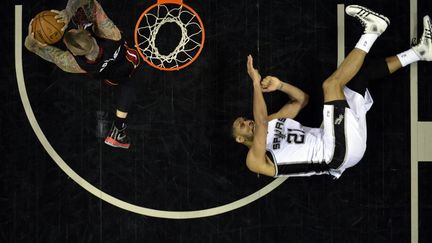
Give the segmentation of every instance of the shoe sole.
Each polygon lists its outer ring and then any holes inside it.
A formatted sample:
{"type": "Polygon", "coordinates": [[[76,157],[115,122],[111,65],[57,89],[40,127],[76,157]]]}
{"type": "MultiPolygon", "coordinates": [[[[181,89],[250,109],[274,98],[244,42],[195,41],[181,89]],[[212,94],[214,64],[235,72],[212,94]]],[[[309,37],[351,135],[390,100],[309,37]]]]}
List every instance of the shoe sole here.
{"type": "Polygon", "coordinates": [[[362,10],[379,18],[383,20],[388,24],[386,25],[390,25],[390,20],[386,17],[385,16],[375,12],[367,8],[357,5],[351,5],[347,6],[347,8],[351,7],[353,8],[357,8],[361,10],[354,15],[354,16],[347,13],[349,15],[354,17],[356,15],[362,10]]]}
{"type": "Polygon", "coordinates": [[[130,144],[123,144],[118,142],[110,137],[107,137],[104,142],[108,145],[112,147],[119,148],[128,149],[130,146],[130,144]]]}

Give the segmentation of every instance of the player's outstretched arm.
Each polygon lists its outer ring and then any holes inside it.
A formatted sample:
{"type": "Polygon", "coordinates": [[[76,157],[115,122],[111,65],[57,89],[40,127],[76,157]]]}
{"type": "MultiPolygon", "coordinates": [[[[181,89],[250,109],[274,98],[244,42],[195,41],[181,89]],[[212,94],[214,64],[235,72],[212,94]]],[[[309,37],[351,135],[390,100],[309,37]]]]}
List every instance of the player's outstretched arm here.
{"type": "Polygon", "coordinates": [[[253,111],[254,119],[256,123],[267,123],[267,109],[262,92],[261,85],[261,76],[258,71],[258,70],[253,67],[253,59],[251,55],[248,56],[247,65],[247,71],[253,83],[253,87],[254,91],[253,96],[253,111]]]}
{"type": "Polygon", "coordinates": [[[104,38],[112,40],[120,40],[122,36],[120,31],[110,18],[107,16],[102,7],[96,0],[94,0],[95,16],[95,21],[94,21],[96,29],[95,30],[96,34],[101,37],[104,38]]]}
{"type": "Polygon", "coordinates": [[[65,72],[76,73],[85,73],[85,71],[81,69],[75,60],[71,53],[62,50],[53,46],[41,43],[34,38],[34,34],[31,27],[33,19],[28,26],[29,33],[25,40],[25,47],[30,51],[36,54],[45,60],[51,62],[55,64],[65,72]]]}
{"type": "Polygon", "coordinates": [[[274,166],[270,163],[268,161],[266,157],[266,141],[268,124],[267,117],[268,116],[267,109],[264,98],[262,93],[261,82],[261,76],[258,71],[258,70],[253,67],[253,58],[249,54],[247,64],[247,71],[253,82],[253,112],[255,124],[254,129],[254,136],[253,140],[252,145],[249,150],[246,160],[247,165],[250,170],[254,172],[270,176],[274,176],[275,172],[274,166]]]}
{"type": "Polygon", "coordinates": [[[267,118],[270,120],[281,118],[289,118],[293,119],[297,116],[301,109],[307,105],[309,97],[307,94],[300,89],[288,83],[282,81],[276,77],[268,76],[262,80],[261,85],[263,92],[271,92],[276,90],[280,90],[289,96],[290,101],[281,108],[278,112],[272,114],[267,118]]]}

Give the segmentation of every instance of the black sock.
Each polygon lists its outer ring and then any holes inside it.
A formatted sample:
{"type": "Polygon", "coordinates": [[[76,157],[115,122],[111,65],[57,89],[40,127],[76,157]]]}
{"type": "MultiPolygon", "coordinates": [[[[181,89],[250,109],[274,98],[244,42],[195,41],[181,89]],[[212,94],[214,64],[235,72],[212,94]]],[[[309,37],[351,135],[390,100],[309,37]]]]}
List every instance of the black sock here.
{"type": "Polygon", "coordinates": [[[121,129],[124,127],[125,127],[126,118],[121,118],[117,116],[116,115],[114,122],[114,126],[115,124],[116,128],[121,129]]]}

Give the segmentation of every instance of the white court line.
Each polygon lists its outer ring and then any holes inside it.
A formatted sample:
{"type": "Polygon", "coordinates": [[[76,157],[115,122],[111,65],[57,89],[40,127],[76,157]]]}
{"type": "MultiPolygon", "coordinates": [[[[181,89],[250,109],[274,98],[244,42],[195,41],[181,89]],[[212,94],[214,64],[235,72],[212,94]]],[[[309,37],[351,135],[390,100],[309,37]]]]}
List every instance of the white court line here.
{"type": "MultiPolygon", "coordinates": [[[[411,173],[411,243],[417,243],[418,241],[418,172],[418,157],[417,153],[418,139],[417,137],[418,133],[418,128],[417,124],[418,118],[418,68],[417,63],[410,64],[410,106],[411,110],[410,115],[410,122],[411,126],[410,130],[411,138],[411,161],[410,165],[411,173]]],[[[410,0],[410,40],[417,37],[417,0],[410,0]]]]}
{"type": "MultiPolygon", "coordinates": [[[[419,159],[425,161],[432,160],[431,151],[427,146],[432,144],[431,137],[427,135],[432,134],[432,122],[418,122],[418,68],[417,63],[410,64],[410,101],[411,111],[410,115],[411,119],[411,161],[410,159],[411,169],[411,243],[417,243],[419,238],[418,223],[418,163],[419,159]]],[[[343,14],[344,5],[339,3],[337,7],[338,27],[338,66],[342,62],[345,54],[344,51],[344,34],[342,35],[344,28],[343,14]]],[[[410,0],[410,39],[417,38],[417,0],[410,0]]]]}
{"type": "Polygon", "coordinates": [[[417,127],[418,131],[417,138],[417,160],[423,162],[431,163],[432,161],[432,152],[431,148],[432,140],[432,122],[426,122],[422,121],[422,122],[418,121],[420,122],[417,122],[417,127]]]}
{"type": "Polygon", "coordinates": [[[345,20],[345,5],[343,4],[337,4],[337,67],[341,64],[345,57],[345,24],[344,26],[345,20]]]}
{"type": "Polygon", "coordinates": [[[288,177],[281,177],[276,179],[258,191],[250,195],[233,202],[217,207],[192,211],[169,211],[159,210],[138,206],[124,201],[114,197],[104,192],[92,185],[70,168],[67,164],[54,149],[49,142],[42,131],[35,117],[27,95],[23,73],[22,58],[22,5],[15,5],[15,55],[16,75],[19,92],[24,109],[31,126],[40,142],[53,160],[70,178],[90,193],[104,201],[118,207],[131,212],[152,217],[176,219],[186,219],[206,217],[212,216],[228,212],[244,206],[264,196],[282,184],[288,177]]]}

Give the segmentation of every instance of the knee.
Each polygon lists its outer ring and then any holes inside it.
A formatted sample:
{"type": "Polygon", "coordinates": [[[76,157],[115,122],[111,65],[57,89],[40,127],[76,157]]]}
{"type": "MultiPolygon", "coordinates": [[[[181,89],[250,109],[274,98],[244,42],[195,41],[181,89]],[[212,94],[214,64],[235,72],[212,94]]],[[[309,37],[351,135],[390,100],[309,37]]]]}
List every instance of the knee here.
{"type": "Polygon", "coordinates": [[[322,87],[324,91],[329,90],[341,90],[342,88],[341,82],[336,78],[334,78],[330,77],[323,82],[322,87]]]}

